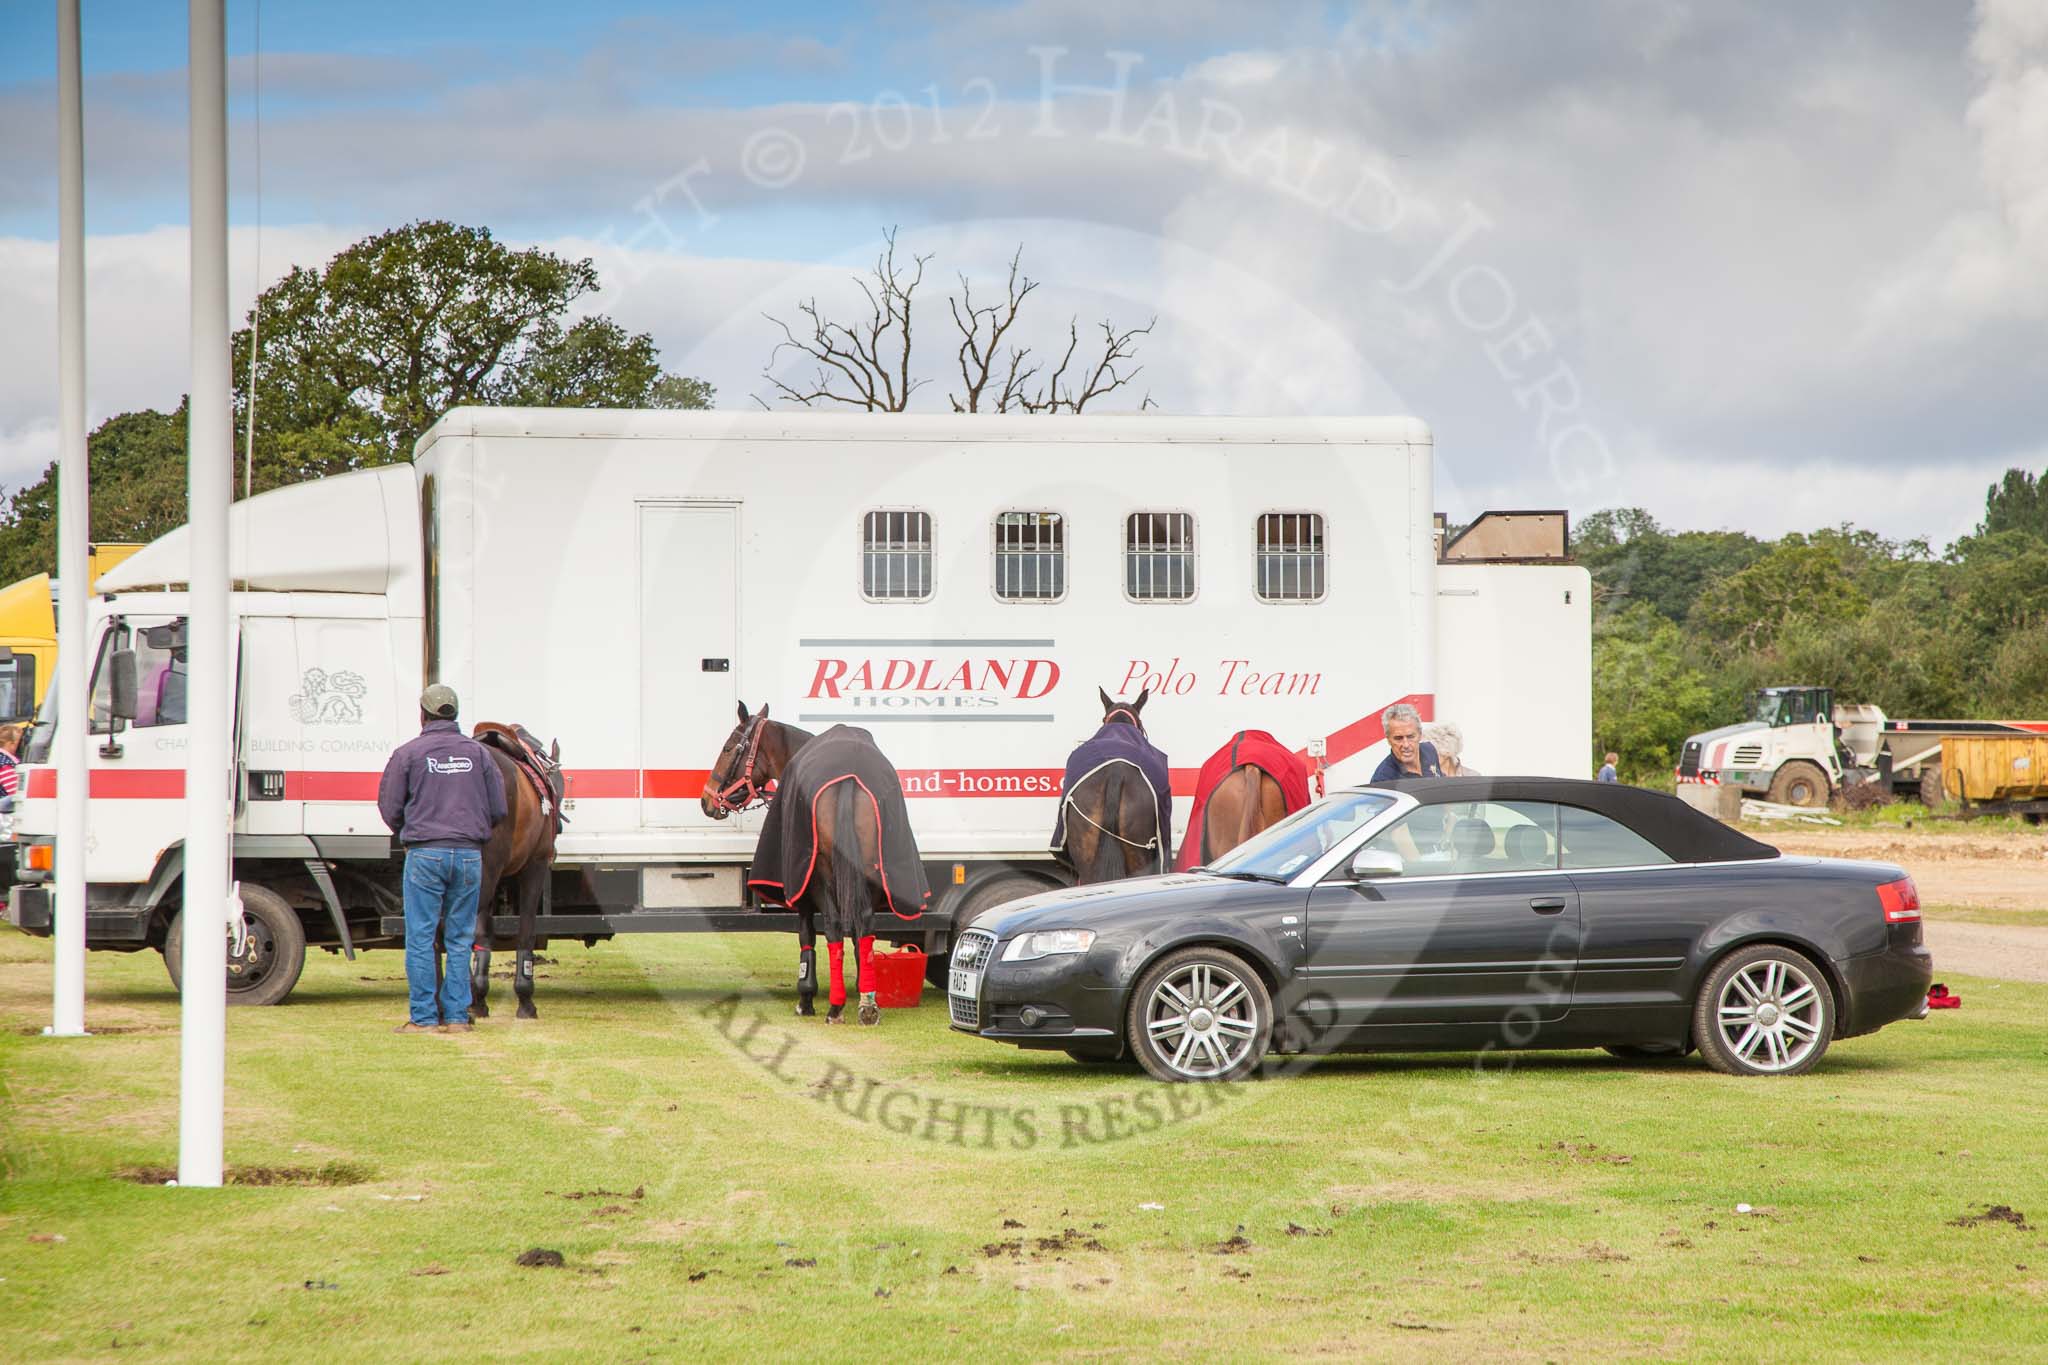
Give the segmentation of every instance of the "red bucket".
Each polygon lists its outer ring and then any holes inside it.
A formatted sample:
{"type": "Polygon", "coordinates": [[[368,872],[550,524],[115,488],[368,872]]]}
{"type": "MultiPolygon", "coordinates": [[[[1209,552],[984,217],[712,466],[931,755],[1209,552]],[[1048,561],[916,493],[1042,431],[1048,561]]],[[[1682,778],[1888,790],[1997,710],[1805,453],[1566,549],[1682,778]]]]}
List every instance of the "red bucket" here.
{"type": "Polygon", "coordinates": [[[883,1008],[913,1008],[918,1006],[925,981],[926,953],[915,947],[904,947],[893,953],[874,952],[872,960],[877,979],[877,1003],[883,1008]]]}

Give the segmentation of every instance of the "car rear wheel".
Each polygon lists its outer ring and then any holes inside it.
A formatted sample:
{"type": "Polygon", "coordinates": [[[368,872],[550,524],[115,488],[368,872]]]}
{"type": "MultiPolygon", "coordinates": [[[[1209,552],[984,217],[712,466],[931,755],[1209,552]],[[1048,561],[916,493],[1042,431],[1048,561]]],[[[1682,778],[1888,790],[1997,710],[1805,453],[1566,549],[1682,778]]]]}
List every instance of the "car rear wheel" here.
{"type": "Polygon", "coordinates": [[[1836,1006],[1827,978],[1811,958],[1793,948],[1762,943],[1730,953],[1710,970],[1695,1002],[1694,1033],[1704,1060],[1716,1070],[1733,1075],[1796,1075],[1809,1070],[1821,1060],[1833,1036],[1836,1006]]]}
{"type": "MultiPolygon", "coordinates": [[[[241,890],[247,934],[240,953],[235,953],[232,941],[227,942],[227,1003],[234,1006],[279,1004],[291,994],[302,972],[306,953],[306,934],[298,915],[282,897],[263,887],[245,883],[241,890]]],[[[174,986],[181,989],[183,970],[183,909],[170,922],[163,950],[166,968],[174,986]]]]}
{"type": "Polygon", "coordinates": [[[1129,1051],[1152,1077],[1163,1082],[1202,1082],[1239,1079],[1253,1073],[1270,1045],[1273,1011],[1270,996],[1262,980],[1244,959],[1222,948],[1194,947],[1169,954],[1149,968],[1139,979],[1126,1015],[1129,1051]]]}

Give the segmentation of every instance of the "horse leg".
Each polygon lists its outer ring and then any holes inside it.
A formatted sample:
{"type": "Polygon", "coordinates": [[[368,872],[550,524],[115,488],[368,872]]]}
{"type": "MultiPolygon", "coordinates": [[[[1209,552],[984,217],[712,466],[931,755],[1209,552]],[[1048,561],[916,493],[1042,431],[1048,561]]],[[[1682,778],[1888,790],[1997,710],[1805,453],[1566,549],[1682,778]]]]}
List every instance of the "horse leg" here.
{"type": "Polygon", "coordinates": [[[533,856],[532,864],[521,870],[516,889],[519,919],[515,964],[514,987],[518,1002],[515,1013],[516,1019],[537,1019],[537,1012],[533,1003],[534,987],[534,946],[537,935],[537,917],[551,897],[550,877],[551,869],[543,854],[537,851],[533,856]]]}
{"type": "Polygon", "coordinates": [[[828,1005],[827,1024],[841,1024],[847,996],[843,974],[844,962],[844,945],[836,924],[828,919],[826,930],[828,958],[828,1005]]]}
{"type": "Polygon", "coordinates": [[[865,1027],[879,1024],[881,1016],[875,989],[876,982],[873,973],[872,955],[875,937],[870,933],[861,935],[857,941],[856,964],[856,988],[858,995],[858,1022],[865,1027]]]}
{"type": "Polygon", "coordinates": [[[471,953],[472,1018],[488,1017],[489,976],[491,957],[491,938],[490,925],[497,889],[496,878],[486,878],[484,885],[480,887],[476,926],[471,953]]]}
{"type": "Polygon", "coordinates": [[[814,1003],[816,991],[815,922],[812,912],[801,908],[798,913],[799,958],[798,985],[799,998],[796,1010],[797,1016],[810,1017],[815,1015],[814,1003]]]}

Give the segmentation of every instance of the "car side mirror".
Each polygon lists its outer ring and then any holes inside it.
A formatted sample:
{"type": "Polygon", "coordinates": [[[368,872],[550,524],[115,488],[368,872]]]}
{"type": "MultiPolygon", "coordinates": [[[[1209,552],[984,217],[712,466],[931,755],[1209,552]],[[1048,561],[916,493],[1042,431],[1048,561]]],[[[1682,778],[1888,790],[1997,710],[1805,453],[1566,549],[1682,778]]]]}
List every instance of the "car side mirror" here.
{"type": "Polygon", "coordinates": [[[1406,866],[1400,855],[1389,851],[1367,848],[1358,851],[1352,858],[1349,869],[1352,877],[1359,880],[1403,875],[1406,866]]]}
{"type": "Polygon", "coordinates": [[[138,713],[138,660],[134,650],[116,650],[110,658],[109,693],[109,709],[113,720],[133,721],[138,713]]]}

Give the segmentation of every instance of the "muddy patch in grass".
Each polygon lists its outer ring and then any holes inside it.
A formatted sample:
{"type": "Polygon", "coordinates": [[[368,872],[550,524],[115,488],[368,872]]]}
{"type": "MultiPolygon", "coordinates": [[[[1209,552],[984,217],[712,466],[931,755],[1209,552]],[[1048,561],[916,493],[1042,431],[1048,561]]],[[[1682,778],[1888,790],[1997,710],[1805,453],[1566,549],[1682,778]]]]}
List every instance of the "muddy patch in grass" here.
{"type": "MultiPolygon", "coordinates": [[[[274,1186],[337,1187],[364,1184],[374,1174],[367,1164],[350,1161],[331,1161],[317,1167],[235,1166],[224,1169],[223,1184],[233,1186],[267,1187],[274,1186]]],[[[144,1185],[163,1185],[177,1180],[177,1169],[171,1166],[146,1165],[123,1168],[115,1173],[117,1178],[144,1185]]]]}
{"type": "Polygon", "coordinates": [[[2032,1230],[2023,1213],[2007,1205],[1997,1204],[1989,1206],[1979,1213],[1964,1215],[1952,1220],[1951,1226],[1964,1227],[1982,1226],[1993,1224],[2005,1224],[2022,1231],[2032,1230]]]}
{"type": "Polygon", "coordinates": [[[565,1258],[558,1250],[535,1247],[519,1254],[514,1260],[518,1266],[533,1268],[561,1268],[565,1266],[565,1258]]]}
{"type": "MultiPolygon", "coordinates": [[[[578,1201],[595,1199],[608,1200],[641,1200],[645,1198],[645,1184],[637,1186],[630,1193],[601,1188],[568,1192],[544,1191],[549,1195],[572,1201],[578,1201]]],[[[613,1212],[612,1208],[600,1212],[613,1212]]]]}
{"type": "Polygon", "coordinates": [[[1253,1249],[1254,1244],[1245,1234],[1244,1228],[1240,1225],[1231,1237],[1215,1244],[1211,1249],[1214,1253],[1222,1255],[1240,1255],[1248,1253],[1253,1249]]]}

